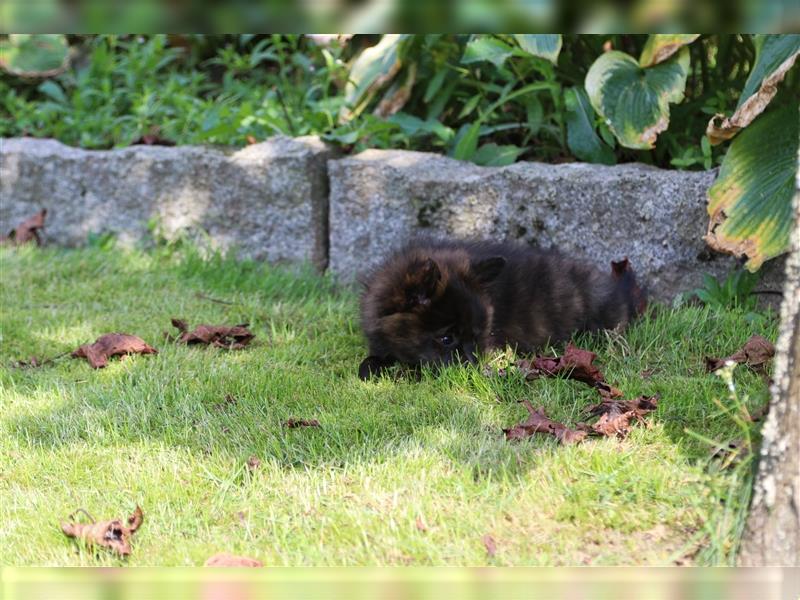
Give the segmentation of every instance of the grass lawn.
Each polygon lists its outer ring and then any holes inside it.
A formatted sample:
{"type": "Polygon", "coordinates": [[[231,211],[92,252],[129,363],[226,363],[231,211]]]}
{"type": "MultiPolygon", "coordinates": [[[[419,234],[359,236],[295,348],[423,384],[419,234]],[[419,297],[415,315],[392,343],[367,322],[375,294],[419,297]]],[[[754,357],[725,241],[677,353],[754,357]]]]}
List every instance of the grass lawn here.
{"type": "MultiPolygon", "coordinates": [[[[563,446],[545,435],[509,444],[500,431],[526,418],[520,397],[545,407],[551,417],[573,425],[596,394],[580,382],[552,378],[526,382],[520,376],[486,377],[479,368],[451,367],[436,375],[363,383],[355,375],[366,349],[358,328],[356,294],[317,276],[220,259],[204,261],[190,251],[45,250],[0,248],[2,291],[0,371],[0,565],[117,565],[124,561],[79,549],[60,532],[59,523],[80,506],[99,519],[127,516],[138,502],[144,509],[145,523],[135,536],[130,565],[200,565],[213,553],[225,551],[253,556],[268,565],[426,565],[718,564],[732,561],[748,496],[751,460],[726,469],[710,459],[710,446],[688,430],[722,443],[749,436],[758,426],[738,423],[721,408],[734,405],[724,380],[704,372],[703,355],[726,356],[756,332],[774,340],[777,326],[774,316],[697,307],[656,307],[623,335],[603,334],[576,340],[597,353],[606,378],[630,396],[660,393],[660,407],[625,440],[593,439],[576,446],[563,446]],[[99,371],[68,355],[40,368],[14,367],[15,360],[59,355],[112,330],[136,334],[159,349],[158,355],[128,357],[99,371]],[[257,338],[242,351],[180,346],[163,339],[173,317],[183,317],[192,325],[249,322],[257,338]],[[320,428],[287,429],[281,423],[291,417],[320,420],[320,428]],[[496,541],[496,554],[490,557],[482,539],[487,534],[496,541]],[[256,470],[246,466],[251,455],[261,459],[256,470]]],[[[734,375],[737,396],[753,410],[767,401],[766,385],[757,375],[739,366],[734,375]]]]}

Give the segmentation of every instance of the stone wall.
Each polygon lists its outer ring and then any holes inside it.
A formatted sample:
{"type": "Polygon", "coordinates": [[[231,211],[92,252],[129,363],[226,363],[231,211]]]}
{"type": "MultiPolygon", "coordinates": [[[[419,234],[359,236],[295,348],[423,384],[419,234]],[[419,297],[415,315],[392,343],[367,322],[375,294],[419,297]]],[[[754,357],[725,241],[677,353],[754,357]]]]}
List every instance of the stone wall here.
{"type": "Polygon", "coordinates": [[[232,153],[204,147],[135,146],[113,151],[88,151],[66,146],[56,141],[29,138],[0,140],[0,226],[5,234],[21,220],[43,208],[48,208],[45,241],[69,247],[85,243],[88,233],[114,232],[123,243],[135,242],[148,234],[148,223],[157,222],[160,231],[169,238],[183,231],[205,231],[214,245],[222,249],[238,248],[240,255],[277,262],[311,261],[322,269],[327,265],[327,160],[334,155],[317,137],[274,137],[263,143],[251,145],[232,153]]]}
{"type": "MultiPolygon", "coordinates": [[[[664,300],[700,284],[703,272],[723,275],[736,266],[734,259],[710,252],[702,239],[707,223],[706,192],[716,173],[663,170],[637,164],[608,166],[573,163],[556,165],[525,162],[505,167],[481,167],[434,154],[403,151],[370,150],[342,159],[317,138],[274,138],[229,154],[212,148],[139,146],[109,151],[87,151],[68,147],[53,140],[0,139],[0,226],[4,233],[41,208],[49,208],[45,240],[59,245],[81,245],[90,232],[114,231],[124,243],[147,236],[147,223],[155,217],[168,237],[185,230],[204,230],[213,244],[223,249],[238,248],[239,255],[276,262],[311,261],[323,270],[326,266],[340,281],[352,281],[411,235],[420,234],[515,240],[538,247],[552,247],[587,258],[606,268],[610,260],[627,256],[649,285],[655,297],[664,300]]],[[[779,290],[783,260],[767,263],[763,285],[779,290]]]]}
{"type": "MultiPolygon", "coordinates": [[[[636,270],[642,274],[655,297],[666,301],[680,292],[700,285],[704,271],[722,275],[735,267],[735,259],[710,252],[702,238],[707,227],[706,192],[717,173],[665,170],[638,164],[608,166],[583,163],[551,164],[524,162],[501,168],[485,168],[433,154],[403,151],[368,150],[352,157],[329,161],[330,185],[330,244],[329,269],[342,276],[367,269],[403,240],[414,234],[517,240],[537,247],[558,249],[566,253],[583,256],[606,268],[610,261],[628,257],[636,270]]],[[[767,278],[778,286],[783,268],[774,261],[766,266],[767,278]]]]}

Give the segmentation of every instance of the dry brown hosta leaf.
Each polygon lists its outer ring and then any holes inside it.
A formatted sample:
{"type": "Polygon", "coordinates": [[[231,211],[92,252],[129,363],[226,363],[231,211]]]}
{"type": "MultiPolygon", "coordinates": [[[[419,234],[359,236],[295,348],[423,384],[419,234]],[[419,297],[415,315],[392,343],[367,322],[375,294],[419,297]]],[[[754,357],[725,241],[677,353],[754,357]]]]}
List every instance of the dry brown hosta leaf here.
{"type": "Polygon", "coordinates": [[[184,320],[173,318],[172,323],[181,333],[177,341],[186,344],[206,344],[228,349],[242,349],[256,336],[248,328],[249,324],[240,324],[232,327],[224,326],[200,325],[190,332],[187,324],[184,320]]]}
{"type": "Polygon", "coordinates": [[[293,417],[285,421],[284,424],[287,428],[312,427],[320,427],[320,422],[316,419],[309,419],[311,420],[293,418],[293,417]]]}
{"type": "Polygon", "coordinates": [[[132,534],[138,530],[143,521],[142,509],[137,505],[135,511],[127,520],[127,525],[119,519],[84,524],[71,522],[65,522],[61,524],[61,529],[67,537],[82,539],[88,547],[106,547],[122,556],[128,556],[131,552],[130,540],[132,534]]]}
{"type": "Polygon", "coordinates": [[[542,408],[535,409],[527,399],[521,401],[529,412],[529,416],[526,421],[508,429],[503,430],[507,440],[520,439],[532,436],[535,433],[543,433],[551,435],[557,438],[560,442],[568,444],[582,441],[588,434],[584,431],[579,431],[570,429],[562,423],[556,422],[547,417],[542,408]]]}
{"type": "Polygon", "coordinates": [[[641,396],[633,400],[627,400],[604,397],[602,401],[588,408],[587,413],[591,415],[599,416],[598,422],[590,426],[592,433],[607,436],[616,436],[622,438],[627,437],[632,421],[644,423],[643,417],[657,408],[659,396],[649,396],[641,396]]]}
{"type": "Polygon", "coordinates": [[[109,357],[118,355],[139,354],[158,354],[157,350],[150,346],[139,337],[122,333],[110,333],[101,336],[92,344],[84,344],[71,353],[73,357],[85,358],[93,368],[102,368],[107,366],[109,357]]]}
{"type": "Polygon", "coordinates": [[[560,357],[546,357],[542,356],[531,359],[521,359],[515,363],[518,368],[528,380],[547,376],[551,377],[564,374],[569,378],[578,380],[598,389],[602,394],[615,397],[623,395],[620,391],[606,383],[602,372],[593,364],[596,354],[590,351],[579,348],[570,343],[566,347],[564,355],[560,357]]]}
{"type": "Polygon", "coordinates": [[[763,112],[777,92],[778,84],[783,80],[787,73],[793,66],[800,53],[795,52],[787,58],[762,80],[758,90],[749,97],[729,118],[720,113],[713,116],[707,126],[706,135],[713,146],[734,137],[740,130],[748,125],[763,112]]]}
{"type": "Polygon", "coordinates": [[[496,553],[496,543],[494,539],[491,535],[487,534],[482,537],[482,541],[486,550],[488,557],[494,557],[496,553]]]}
{"type": "Polygon", "coordinates": [[[24,221],[15,228],[9,232],[8,236],[2,238],[1,242],[17,245],[21,245],[33,241],[38,245],[41,245],[41,238],[39,234],[39,229],[43,228],[47,210],[42,208],[42,210],[24,221]]]}
{"type": "Polygon", "coordinates": [[[764,374],[766,371],[766,363],[773,358],[775,351],[774,345],[770,341],[763,337],[758,335],[753,335],[747,341],[738,351],[727,357],[723,358],[705,357],[706,368],[708,372],[713,372],[723,367],[726,361],[730,360],[741,364],[745,364],[757,372],[764,374]]]}
{"type": "Polygon", "coordinates": [[[255,559],[247,557],[235,555],[223,552],[214,555],[207,559],[203,566],[210,567],[263,567],[263,563],[255,559]]]}

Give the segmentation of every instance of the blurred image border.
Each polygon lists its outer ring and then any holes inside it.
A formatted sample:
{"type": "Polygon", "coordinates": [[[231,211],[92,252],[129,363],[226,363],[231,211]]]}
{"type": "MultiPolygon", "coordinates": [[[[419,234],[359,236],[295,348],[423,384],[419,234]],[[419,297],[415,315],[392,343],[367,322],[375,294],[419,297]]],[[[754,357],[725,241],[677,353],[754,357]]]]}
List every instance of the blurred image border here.
{"type": "Polygon", "coordinates": [[[0,589],[5,600],[98,600],[110,598],[120,600],[201,598],[205,600],[271,598],[421,598],[464,597],[473,599],[560,598],[671,599],[782,600],[796,599],[800,593],[800,568],[573,567],[554,568],[520,567],[270,567],[261,569],[167,568],[27,568],[3,567],[0,571],[0,589]]]}

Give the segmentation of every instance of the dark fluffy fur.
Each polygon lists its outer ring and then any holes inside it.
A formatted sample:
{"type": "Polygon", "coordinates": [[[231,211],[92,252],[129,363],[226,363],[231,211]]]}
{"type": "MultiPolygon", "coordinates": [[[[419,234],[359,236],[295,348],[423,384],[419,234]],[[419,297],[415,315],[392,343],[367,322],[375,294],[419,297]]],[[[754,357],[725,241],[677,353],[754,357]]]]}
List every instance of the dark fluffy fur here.
{"type": "Polygon", "coordinates": [[[362,362],[358,375],[364,379],[397,362],[409,365],[463,361],[474,362],[476,352],[509,345],[527,353],[547,343],[568,339],[575,331],[590,331],[624,326],[645,308],[645,296],[626,260],[612,263],[611,273],[602,273],[592,266],[549,251],[542,251],[511,243],[416,239],[397,251],[365,278],[361,306],[361,323],[368,342],[370,356],[362,362]]]}

